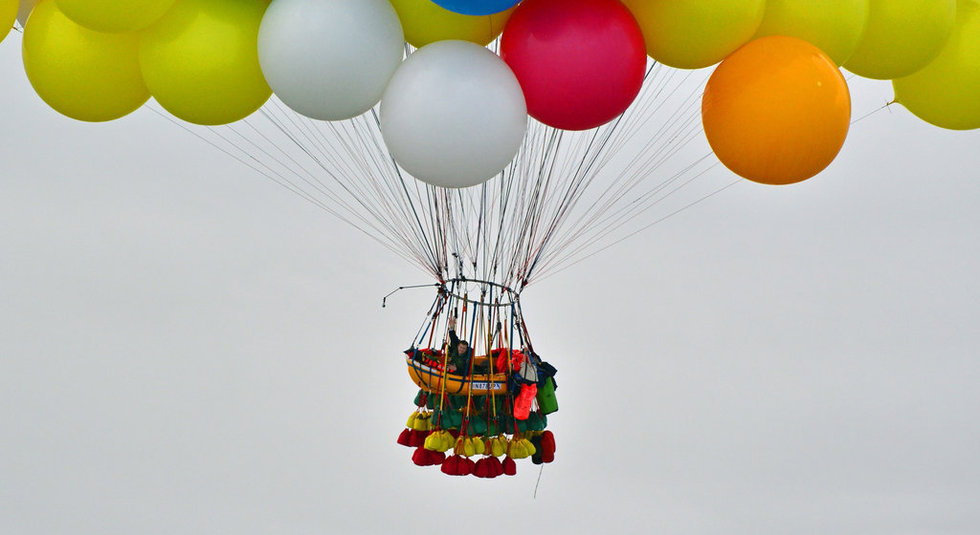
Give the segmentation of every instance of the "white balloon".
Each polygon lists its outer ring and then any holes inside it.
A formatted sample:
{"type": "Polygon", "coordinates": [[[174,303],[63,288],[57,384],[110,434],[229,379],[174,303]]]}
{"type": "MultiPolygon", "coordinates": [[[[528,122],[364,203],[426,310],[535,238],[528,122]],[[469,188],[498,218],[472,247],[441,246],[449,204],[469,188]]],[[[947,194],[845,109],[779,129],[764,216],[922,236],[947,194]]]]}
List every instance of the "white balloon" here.
{"type": "Polygon", "coordinates": [[[499,173],[513,160],[523,140],[527,125],[526,103],[520,86],[513,72],[497,55],[478,45],[463,41],[440,41],[425,46],[414,53],[399,67],[385,91],[381,106],[381,130],[389,151],[399,165],[418,179],[430,184],[450,188],[461,188],[483,183],[499,173]]]}
{"type": "Polygon", "coordinates": [[[26,25],[26,23],[29,16],[34,7],[38,4],[40,0],[19,0],[19,8],[17,16],[17,19],[23,29],[26,25]]]}
{"type": "Polygon", "coordinates": [[[388,0],[274,0],[266,11],[261,24],[258,41],[259,61],[266,80],[281,101],[299,113],[316,119],[339,120],[357,116],[372,108],[380,99],[388,82],[404,56],[404,37],[398,16],[388,0]]]}

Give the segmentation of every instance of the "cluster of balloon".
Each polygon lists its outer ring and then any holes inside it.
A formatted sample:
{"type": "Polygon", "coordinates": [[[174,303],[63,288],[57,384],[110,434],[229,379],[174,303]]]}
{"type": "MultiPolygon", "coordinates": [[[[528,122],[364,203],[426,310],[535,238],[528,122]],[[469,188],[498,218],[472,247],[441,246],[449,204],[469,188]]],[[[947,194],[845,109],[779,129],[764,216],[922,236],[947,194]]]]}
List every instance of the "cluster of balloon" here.
{"type": "Polygon", "coordinates": [[[980,6],[976,0],[654,0],[623,0],[642,25],[649,55],[664,64],[680,68],[700,68],[721,61],[708,82],[701,105],[705,135],[719,160],[735,173],[754,181],[770,184],[788,184],[807,179],[824,169],[836,157],[847,134],[850,118],[850,95],[839,66],[865,77],[892,80],[897,100],[925,121],[947,128],[964,129],[980,128],[980,45],[980,6]]]}
{"type": "Polygon", "coordinates": [[[838,68],[869,78],[893,80],[897,101],[929,123],[952,129],[980,128],[980,2],[973,0],[333,0],[100,0],[0,0],[1,38],[18,18],[24,26],[23,55],[26,72],[38,95],[60,113],[89,122],[120,118],[152,98],[173,115],[190,123],[217,125],[238,121],[259,109],[273,93],[295,112],[319,120],[343,120],[358,116],[380,104],[381,133],[394,159],[409,173],[430,184],[458,189],[484,182],[508,166],[523,142],[528,115],[549,126],[567,130],[591,129],[615,119],[631,105],[643,84],[647,58],[678,69],[699,69],[720,63],[708,84],[702,107],[705,135],[721,161],[736,173],[759,182],[782,184],[800,181],[825,168],[839,152],[849,121],[849,93],[838,68]],[[499,55],[483,48],[500,35],[499,55]],[[419,49],[405,60],[405,41],[419,49]]]}

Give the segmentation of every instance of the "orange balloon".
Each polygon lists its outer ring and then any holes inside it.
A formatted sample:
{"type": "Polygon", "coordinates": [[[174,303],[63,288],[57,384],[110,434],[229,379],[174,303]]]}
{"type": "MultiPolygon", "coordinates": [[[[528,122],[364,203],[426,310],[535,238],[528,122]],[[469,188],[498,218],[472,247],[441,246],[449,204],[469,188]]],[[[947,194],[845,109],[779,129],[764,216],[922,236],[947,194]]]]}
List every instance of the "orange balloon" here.
{"type": "Polygon", "coordinates": [[[708,81],[702,101],[702,118],[705,134],[714,152],[723,164],[738,175],[756,182],[776,185],[796,183],[816,175],[830,164],[841,149],[849,127],[851,106],[848,87],[837,65],[819,49],[806,41],[787,36],[768,36],[751,41],[727,57],[717,68],[708,81]]]}

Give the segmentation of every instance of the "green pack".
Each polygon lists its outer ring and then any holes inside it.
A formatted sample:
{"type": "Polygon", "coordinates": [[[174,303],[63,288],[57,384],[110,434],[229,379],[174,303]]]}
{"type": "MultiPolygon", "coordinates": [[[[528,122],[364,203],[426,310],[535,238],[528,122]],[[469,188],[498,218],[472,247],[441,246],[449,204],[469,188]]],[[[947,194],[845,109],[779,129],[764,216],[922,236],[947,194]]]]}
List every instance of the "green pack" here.
{"type": "Polygon", "coordinates": [[[536,399],[538,403],[541,413],[545,415],[557,412],[558,408],[554,384],[552,378],[548,377],[543,383],[538,385],[536,399]]]}

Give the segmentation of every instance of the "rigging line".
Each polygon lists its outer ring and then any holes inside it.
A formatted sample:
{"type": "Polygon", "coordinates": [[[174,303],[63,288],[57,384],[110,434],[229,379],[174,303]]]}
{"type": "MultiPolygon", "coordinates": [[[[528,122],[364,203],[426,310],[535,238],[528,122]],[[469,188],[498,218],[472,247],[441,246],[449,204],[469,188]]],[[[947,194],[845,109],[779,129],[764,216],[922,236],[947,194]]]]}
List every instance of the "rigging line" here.
{"type": "MultiPolygon", "coordinates": [[[[630,210],[663,189],[676,180],[685,172],[702,161],[711,156],[710,152],[688,165],[680,172],[666,179],[660,184],[634,198],[634,200],[627,203],[627,210],[630,210]]],[[[653,163],[650,167],[644,174],[652,173],[668,162],[672,158],[683,148],[696,138],[700,132],[700,126],[686,134],[687,138],[666,154],[658,161],[653,163]]],[[[630,188],[631,193],[641,184],[638,178],[630,188]]],[[[643,177],[638,170],[637,171],[637,178],[643,177]]]]}
{"type": "Polygon", "coordinates": [[[527,222],[524,233],[519,237],[519,248],[516,252],[514,268],[518,277],[526,279],[528,270],[536,243],[538,243],[538,230],[546,212],[550,210],[548,206],[549,192],[552,181],[552,174],[551,170],[555,165],[553,155],[545,154],[539,172],[539,178],[535,183],[533,190],[533,203],[528,206],[527,217],[527,222]]]}
{"type": "MultiPolygon", "coordinates": [[[[396,175],[383,181],[393,201],[381,201],[385,202],[393,202],[399,207],[397,211],[392,210],[392,214],[396,212],[386,224],[399,226],[407,234],[413,236],[413,241],[418,244],[420,261],[431,266],[434,271],[438,272],[440,264],[437,253],[433,248],[437,246],[427,235],[436,236],[435,231],[428,231],[428,235],[426,229],[418,219],[417,209],[407,185],[402,179],[396,175]],[[413,219],[417,222],[412,224],[413,219]]],[[[419,182],[412,180],[415,184],[417,193],[419,182]]],[[[430,220],[430,228],[433,226],[430,220]]]]}
{"type": "MultiPolygon", "coordinates": [[[[576,246],[569,251],[571,241],[550,256],[546,264],[560,264],[564,262],[605,239],[611,234],[630,221],[638,214],[662,202],[706,172],[702,171],[670,192],[645,204],[641,205],[630,213],[619,215],[600,226],[589,228],[587,233],[575,239],[576,246]]],[[[657,187],[658,191],[666,187],[666,183],[657,187]]],[[[685,171],[677,173],[677,178],[686,173],[685,171]]],[[[542,270],[551,269],[543,266],[542,270]]]]}
{"type": "Polygon", "coordinates": [[[476,240],[474,245],[473,258],[474,271],[478,277],[485,280],[486,277],[481,276],[476,266],[484,267],[488,260],[484,254],[483,262],[478,262],[481,252],[480,244],[485,243],[483,233],[485,232],[484,219],[486,216],[486,196],[487,186],[485,182],[480,188],[481,192],[475,232],[476,240]]]}
{"type": "MultiPolygon", "coordinates": [[[[542,195],[538,198],[540,210],[535,207],[537,213],[531,230],[534,232],[533,243],[539,243],[538,230],[544,221],[550,221],[544,226],[550,229],[553,225],[553,220],[567,201],[577,182],[580,178],[578,173],[572,174],[568,170],[560,169],[561,161],[559,157],[563,150],[563,146],[568,147],[566,141],[571,137],[570,142],[574,144],[575,138],[574,134],[565,135],[565,132],[561,132],[555,144],[549,147],[549,151],[544,152],[542,161],[543,181],[542,195]],[[553,183],[556,188],[561,188],[562,191],[559,195],[553,197],[547,193],[553,183]],[[559,182],[561,176],[572,175],[566,187],[562,188],[559,182]]],[[[595,134],[594,132],[588,143],[589,147],[594,142],[595,134]]]]}
{"type": "MultiPolygon", "coordinates": [[[[697,96],[700,92],[700,87],[693,90],[666,120],[660,121],[660,125],[655,134],[645,142],[639,150],[635,151],[625,165],[621,177],[613,182],[618,186],[605,197],[612,199],[631,190],[640,177],[634,173],[642,169],[649,171],[651,163],[670,151],[672,142],[663,143],[663,138],[669,135],[676,139],[676,132],[683,130],[682,121],[692,121],[697,115],[695,108],[697,96]],[[687,114],[687,120],[683,119],[687,114]],[[631,175],[634,179],[628,179],[631,175]]],[[[676,93],[677,87],[671,93],[676,93]]]]}
{"type": "MultiPolygon", "coordinates": [[[[626,177],[631,176],[634,177],[623,181],[616,197],[609,200],[601,209],[592,211],[586,216],[580,219],[579,228],[592,226],[594,222],[604,220],[614,203],[619,203],[629,194],[635,191],[645,179],[670,160],[685,146],[695,139],[700,130],[699,126],[686,132],[681,141],[659,156],[657,160],[648,161],[642,171],[638,169],[624,173],[626,177]]],[[[655,187],[653,191],[657,191],[670,183],[674,179],[678,177],[675,176],[666,180],[660,185],[655,187]]],[[[645,197],[641,196],[628,203],[633,206],[637,200],[641,200],[645,197]]],[[[618,215],[624,214],[622,209],[614,211],[618,215]]]]}
{"type": "Polygon", "coordinates": [[[372,108],[372,117],[363,114],[351,121],[336,125],[331,125],[331,130],[335,132],[335,137],[344,140],[350,139],[358,141],[358,146],[353,148],[354,143],[345,143],[349,156],[352,156],[354,161],[360,161],[363,168],[369,169],[369,174],[377,173],[390,177],[394,176],[393,162],[388,158],[389,152],[383,142],[379,140],[380,136],[380,126],[373,120],[376,109],[372,108]],[[343,133],[337,134],[338,130],[343,130],[343,133]],[[350,135],[349,131],[353,131],[355,135],[350,135]],[[370,150],[373,146],[374,150],[370,150]]]}
{"type": "Polygon", "coordinates": [[[850,126],[852,126],[868,117],[881,111],[889,107],[897,101],[894,100],[887,103],[878,108],[873,110],[850,122],[850,126]]]}
{"type": "MultiPolygon", "coordinates": [[[[591,157],[587,154],[584,156],[580,166],[588,161],[584,170],[576,171],[576,175],[580,175],[583,177],[573,194],[578,194],[586,187],[590,184],[595,175],[589,176],[596,161],[606,147],[609,140],[620,123],[622,116],[620,116],[612,125],[597,149],[591,157]]],[[[581,196],[576,195],[573,200],[570,199],[567,205],[563,206],[562,211],[556,218],[555,227],[560,223],[559,219],[564,220],[566,215],[581,196]]]]}
{"type": "MultiPolygon", "coordinates": [[[[286,113],[285,118],[294,126],[291,130],[283,124],[283,119],[278,119],[269,114],[265,115],[267,119],[275,124],[281,131],[289,132],[288,136],[291,141],[307,154],[307,155],[321,170],[327,167],[322,158],[329,159],[334,166],[347,169],[341,169],[341,174],[335,171],[328,171],[328,176],[339,182],[341,176],[356,176],[360,173],[333,159],[329,154],[323,153],[319,155],[313,154],[316,146],[312,139],[308,129],[303,130],[293,118],[294,114],[286,113]],[[290,132],[297,131],[302,134],[314,147],[305,145],[290,132]]],[[[354,160],[356,151],[347,145],[346,141],[340,141],[341,145],[347,148],[348,158],[339,161],[343,162],[347,160],[354,160]]],[[[371,207],[365,208],[378,220],[383,221],[379,213],[371,207]]],[[[348,191],[348,195],[354,199],[365,197],[348,191]]],[[[349,203],[343,202],[347,209],[354,211],[349,203]]],[[[337,194],[330,190],[329,195],[336,199],[337,194]]],[[[357,181],[350,181],[351,187],[356,187],[357,181]]],[[[326,184],[317,179],[317,182],[327,188],[326,184]]]]}
{"type": "MultiPolygon", "coordinates": [[[[270,123],[274,126],[299,149],[305,153],[315,165],[319,168],[338,185],[346,191],[359,205],[370,213],[373,213],[372,208],[352,193],[343,180],[334,171],[329,168],[314,155],[311,150],[298,139],[281,123],[275,120],[271,116],[266,110],[262,109],[259,112],[268,119],[270,123]]],[[[312,178],[308,181],[304,180],[309,185],[318,191],[339,203],[346,203],[341,198],[311,172],[302,167],[312,178]]],[[[282,148],[277,146],[281,152],[282,148]]],[[[264,139],[269,139],[263,135],[264,139]]]]}
{"type": "Polygon", "coordinates": [[[380,127],[368,120],[367,116],[362,116],[364,129],[371,144],[367,150],[361,151],[370,155],[371,159],[379,173],[386,178],[378,183],[384,185],[388,196],[397,203],[401,210],[407,217],[410,213],[408,205],[411,199],[405,197],[395,184],[398,178],[397,167],[390,158],[385,157],[390,155],[381,136],[380,127]],[[369,150],[371,145],[375,150],[369,150]]]}
{"type": "Polygon", "coordinates": [[[652,97],[650,88],[644,88],[632,106],[620,116],[619,123],[614,125],[615,129],[608,133],[609,139],[608,143],[609,147],[596,155],[596,164],[599,169],[604,167],[611,161],[616,158],[622,149],[641,132],[646,132],[651,129],[646,125],[657,116],[660,108],[667,103],[668,99],[659,100],[659,93],[664,92],[664,87],[660,87],[652,97]]]}
{"type": "MultiPolygon", "coordinates": [[[[509,251],[508,264],[513,263],[513,257],[518,254],[517,250],[520,246],[520,236],[528,224],[528,207],[531,201],[529,191],[531,190],[530,181],[524,179],[532,174],[527,159],[530,155],[530,151],[526,151],[521,155],[522,159],[518,160],[512,168],[506,182],[506,195],[501,199],[502,207],[506,207],[501,214],[513,214],[506,217],[500,216],[500,230],[498,234],[498,247],[501,252],[509,251]]],[[[534,137],[536,146],[547,141],[536,141],[540,134],[535,130],[534,137]]]]}
{"type": "MultiPolygon", "coordinates": [[[[446,210],[445,217],[449,227],[450,249],[458,256],[459,260],[467,265],[476,263],[474,256],[475,252],[471,235],[474,231],[471,227],[469,213],[476,210],[471,203],[467,203],[467,193],[460,189],[446,190],[441,198],[445,201],[446,210]]],[[[477,273],[473,273],[474,278],[477,273]]]]}
{"type": "Polygon", "coordinates": [[[623,179],[615,181],[619,184],[624,184],[628,186],[618,191],[629,191],[633,182],[639,179],[625,180],[630,174],[630,170],[637,170],[641,168],[649,171],[650,163],[657,160],[666,152],[670,150],[670,143],[663,143],[664,137],[675,134],[684,127],[678,127],[679,122],[683,121],[686,113],[688,123],[697,117],[696,108],[697,99],[700,89],[696,87],[669,116],[666,120],[660,122],[660,126],[652,137],[646,141],[640,149],[635,152],[625,165],[623,179]],[[658,148],[652,148],[657,144],[658,148]]]}
{"type": "MultiPolygon", "coordinates": [[[[381,237],[387,242],[392,244],[387,247],[393,248],[397,240],[393,240],[393,237],[379,229],[378,224],[370,221],[351,207],[351,205],[338,197],[336,193],[323,189],[327,186],[318,187],[314,184],[310,184],[312,187],[344,209],[349,214],[357,218],[366,225],[374,229],[379,235],[371,235],[377,241],[382,241],[381,237]]],[[[285,136],[301,149],[306,149],[298,141],[295,137],[291,136],[288,132],[284,132],[285,136]]],[[[282,130],[282,124],[277,124],[270,116],[266,115],[266,119],[282,130]]],[[[307,155],[317,164],[322,168],[323,166],[314,156],[307,151],[307,155]]],[[[399,251],[398,256],[407,260],[411,258],[404,253],[399,251]]],[[[231,130],[241,137],[244,137],[241,132],[238,132],[233,129],[231,130]]],[[[283,149],[270,140],[279,150],[283,149]]],[[[355,227],[364,230],[361,226],[355,224],[355,227]]],[[[247,141],[254,145],[254,142],[246,138],[247,141]]],[[[324,184],[316,179],[316,184],[324,184]]],[[[347,216],[342,219],[349,221],[347,216]]],[[[334,174],[328,172],[329,176],[334,174]]],[[[310,180],[303,180],[308,183],[310,180]]],[[[411,252],[410,247],[407,251],[411,252]]],[[[406,247],[403,243],[402,247],[406,247]]],[[[300,175],[299,178],[304,178],[300,175]]]]}
{"type": "MultiPolygon", "coordinates": [[[[359,231],[400,257],[407,259],[401,251],[366,230],[356,223],[317,199],[302,191],[295,188],[290,181],[274,170],[264,171],[209,139],[166,114],[151,107],[147,106],[150,111],[178,126],[203,141],[268,179],[277,185],[307,201],[311,204],[337,218],[359,231]]],[[[242,150],[217,132],[211,130],[212,134],[239,150],[242,150]]],[[[255,158],[246,152],[242,151],[261,166],[268,168],[266,164],[255,158]]]]}
{"type": "MultiPolygon", "coordinates": [[[[437,277],[439,272],[439,263],[436,257],[436,253],[429,242],[423,225],[414,204],[411,205],[413,215],[415,219],[422,236],[422,241],[426,243],[430,259],[432,262],[432,266],[435,270],[437,277]]],[[[403,175],[399,169],[393,157],[389,155],[406,197],[410,195],[403,175]]],[[[380,120],[376,110],[372,108],[371,113],[377,127],[380,129],[380,120]]]]}
{"type": "MultiPolygon", "coordinates": [[[[209,131],[212,135],[220,139],[246,156],[265,169],[265,171],[248,162],[212,141],[168,115],[151,107],[146,108],[195,136],[261,174],[274,182],[331,214],[339,216],[323,203],[301,190],[297,189],[291,181],[273,168],[233,142],[219,132],[213,129],[209,131]]],[[[284,169],[289,169],[279,162],[284,169]]]]}
{"type": "MultiPolygon", "coordinates": [[[[499,181],[500,192],[499,201],[496,202],[497,206],[497,213],[501,216],[497,218],[496,238],[493,245],[493,263],[499,265],[503,235],[503,229],[505,225],[505,221],[504,214],[506,214],[507,192],[513,183],[510,179],[513,177],[505,170],[501,175],[499,181]]],[[[512,171],[513,168],[513,162],[509,166],[512,171]]],[[[489,249],[490,244],[486,245],[489,249]]]]}
{"type": "MultiPolygon", "coordinates": [[[[613,141],[629,135],[629,133],[624,131],[628,129],[625,125],[631,125],[638,121],[629,117],[641,116],[642,121],[648,121],[651,117],[642,117],[642,113],[635,113],[630,116],[628,113],[621,116],[622,124],[612,126],[619,126],[619,128],[613,128],[606,132],[603,144],[603,146],[590,155],[586,155],[589,167],[585,176],[583,186],[591,182],[598,174],[600,168],[608,163],[619,149],[619,143],[613,141]]],[[[658,93],[664,90],[662,85],[657,91],[658,93]]],[[[608,190],[604,196],[609,197],[608,190]]],[[[592,203],[594,207],[598,200],[592,203]]]]}
{"type": "MultiPolygon", "coordinates": [[[[310,177],[309,185],[320,191],[324,191],[325,186],[316,176],[297,161],[281,147],[277,144],[271,141],[266,135],[256,128],[252,122],[246,118],[242,122],[256,133],[260,137],[276,149],[294,164],[305,172],[310,177]]],[[[268,156],[272,158],[284,167],[290,167],[283,163],[253,142],[245,136],[233,128],[232,131],[234,132],[268,156]]]]}
{"type": "MultiPolygon", "coordinates": [[[[367,180],[362,181],[372,189],[378,197],[385,199],[389,203],[392,222],[400,222],[403,218],[409,220],[410,213],[406,206],[406,199],[403,192],[399,190],[395,184],[397,180],[395,165],[390,158],[387,150],[378,139],[377,126],[365,116],[360,120],[351,125],[356,135],[356,139],[360,142],[360,147],[356,152],[360,154],[366,154],[370,156],[370,163],[364,161],[362,167],[369,168],[374,164],[374,170],[369,170],[367,180]],[[378,175],[383,178],[379,180],[372,179],[370,175],[378,175]],[[397,216],[397,211],[402,217],[397,216]],[[373,144],[374,150],[370,150],[373,144]]],[[[412,225],[407,225],[413,233],[417,233],[412,225]]]]}
{"type": "MultiPolygon", "coordinates": [[[[307,170],[301,167],[305,171],[311,175],[312,179],[305,178],[301,175],[298,175],[299,178],[317,191],[342,207],[349,213],[380,234],[384,235],[377,223],[373,223],[363,216],[359,214],[343,200],[334,193],[330,191],[307,170]],[[316,184],[320,184],[319,188],[316,184]]],[[[273,156],[259,146],[252,140],[237,130],[232,127],[231,131],[240,137],[247,143],[253,146],[286,168],[288,167],[280,162],[273,156]]],[[[315,160],[312,154],[303,146],[297,142],[287,132],[283,133],[295,141],[299,148],[307,152],[311,159],[315,160]]],[[[371,207],[362,205],[368,213],[372,213],[371,207]]],[[[333,178],[337,179],[329,170],[323,169],[333,178]]],[[[272,143],[275,147],[282,151],[282,148],[272,143]]],[[[267,136],[260,136],[267,140],[267,136]]],[[[385,235],[386,240],[391,238],[385,235]]]]}
{"type": "MultiPolygon", "coordinates": [[[[289,139],[301,150],[307,154],[314,163],[318,166],[339,186],[366,212],[374,217],[377,223],[369,223],[364,216],[360,216],[347,202],[339,198],[336,193],[320,189],[321,193],[331,198],[353,214],[357,215],[369,225],[389,239],[392,237],[375,226],[385,222],[384,218],[367,202],[364,197],[353,192],[350,186],[335,173],[316,158],[311,151],[286,129],[284,125],[274,120],[269,121],[285,136],[289,139]]],[[[403,243],[411,252],[412,248],[409,243],[403,243]]],[[[271,119],[270,115],[266,114],[266,117],[271,119]]],[[[398,241],[405,241],[403,237],[398,241]]]]}
{"type": "Polygon", "coordinates": [[[696,205],[728,189],[737,184],[742,182],[742,179],[737,179],[714,191],[709,193],[694,201],[650,223],[591,253],[547,274],[547,275],[535,280],[540,280],[559,273],[599,253],[624,241],[629,238],[667,220],[676,215],[683,212],[696,205]]]}
{"type": "Polygon", "coordinates": [[[504,228],[509,222],[512,227],[515,223],[515,219],[506,217],[510,212],[511,195],[514,189],[515,181],[515,171],[516,165],[511,164],[509,168],[509,172],[506,176],[502,175],[500,182],[500,193],[498,203],[498,212],[500,215],[497,230],[497,238],[494,245],[494,264],[499,267],[501,260],[503,260],[503,248],[504,240],[510,241],[506,235],[504,228]]]}
{"type": "MultiPolygon", "coordinates": [[[[679,142],[671,141],[671,145],[655,160],[648,161],[643,172],[638,169],[631,171],[627,169],[622,174],[623,179],[619,180],[616,186],[605,192],[590,207],[579,216],[575,222],[566,227],[559,241],[570,241],[581,235],[586,229],[591,228],[596,221],[602,221],[607,214],[641,183],[642,179],[646,178],[656,169],[668,161],[695,138],[700,130],[690,131],[690,122],[682,126],[679,131],[689,130],[687,133],[683,133],[679,142]],[[598,205],[601,199],[602,204],[598,205]]],[[[615,212],[619,216],[623,215],[623,211],[619,209],[615,212]]],[[[629,204],[635,204],[635,200],[629,204]]]]}
{"type": "MultiPolygon", "coordinates": [[[[371,154],[373,162],[381,179],[377,180],[367,177],[362,182],[374,189],[374,194],[379,200],[379,204],[388,212],[388,218],[385,225],[398,226],[404,235],[413,237],[408,239],[417,242],[424,252],[419,253],[420,261],[435,264],[431,259],[430,246],[423,232],[410,223],[412,216],[410,209],[410,197],[398,188],[397,184],[398,180],[397,171],[392,161],[387,159],[381,160],[379,155],[387,154],[387,150],[380,146],[375,131],[374,125],[366,116],[362,116],[360,127],[356,124],[352,127],[364,149],[356,152],[371,154]],[[371,150],[370,146],[372,142],[376,150],[371,150]],[[429,256],[429,260],[424,259],[429,256]]],[[[364,167],[370,166],[365,162],[364,167]]]]}
{"type": "MultiPolygon", "coordinates": [[[[316,138],[323,138],[328,146],[318,151],[320,156],[316,158],[321,165],[324,160],[335,168],[335,175],[344,177],[348,180],[347,184],[350,189],[349,195],[367,196],[363,187],[373,184],[365,178],[378,172],[372,169],[370,162],[365,159],[365,154],[370,152],[363,149],[364,143],[360,136],[357,127],[357,118],[336,123],[330,122],[324,123],[326,129],[330,134],[329,140],[323,127],[315,124],[312,128],[308,126],[311,121],[307,120],[299,123],[306,125],[307,139],[316,138]]],[[[292,124],[297,124],[293,114],[284,113],[285,118],[292,124]]]]}
{"type": "MultiPolygon", "coordinates": [[[[432,304],[416,334],[412,339],[412,347],[416,347],[415,339],[419,340],[418,344],[421,345],[421,340],[424,339],[425,333],[430,326],[434,327],[434,323],[440,302],[443,297],[442,294],[437,292],[437,295],[432,304]]],[[[400,287],[386,296],[383,300],[382,308],[384,308],[387,297],[400,290],[411,288],[409,287],[400,287]]],[[[439,286],[430,284],[424,286],[439,286]]],[[[421,285],[416,287],[422,287],[421,285]]]]}
{"type": "MultiPolygon", "coordinates": [[[[614,151],[608,151],[607,154],[612,152],[614,151]]],[[[623,195],[622,191],[621,193],[620,191],[620,195],[623,195]]],[[[588,212],[589,211],[585,212],[588,213],[588,212]]],[[[556,238],[555,238],[556,240],[558,239],[556,238]]],[[[611,207],[611,202],[610,205],[611,207]]],[[[611,137],[610,139],[612,139],[611,137]]],[[[617,198],[619,198],[618,196],[617,198]]],[[[614,198],[613,200],[615,200],[614,198]]],[[[661,90],[662,92],[662,89],[661,90]]],[[[607,195],[608,197],[608,194],[607,195]]]]}
{"type": "Polygon", "coordinates": [[[511,211],[511,197],[515,184],[515,171],[517,164],[512,162],[500,177],[499,184],[495,197],[488,201],[488,209],[495,206],[496,212],[496,234],[491,246],[491,240],[489,236],[490,226],[486,227],[488,231],[487,248],[490,253],[493,277],[497,276],[504,260],[504,244],[510,242],[507,235],[508,222],[513,226],[515,219],[510,217],[511,211]]]}
{"type": "Polygon", "coordinates": [[[544,203],[547,199],[550,182],[550,174],[549,167],[553,168],[555,164],[552,158],[557,152],[565,133],[559,130],[552,130],[546,148],[538,159],[540,163],[533,166],[536,170],[536,179],[533,184],[532,194],[527,207],[524,231],[520,236],[519,249],[515,251],[515,262],[522,262],[522,267],[516,270],[519,276],[523,276],[523,272],[529,260],[530,254],[530,244],[535,241],[537,225],[544,212],[544,203]]]}
{"type": "MultiPolygon", "coordinates": [[[[627,203],[625,207],[619,211],[599,218],[594,218],[590,220],[588,225],[580,228],[580,232],[573,236],[573,239],[578,238],[589,229],[593,229],[597,227],[605,227],[609,221],[621,220],[625,221],[632,218],[667,198],[668,194],[650,204],[649,200],[662,191],[685,174],[710,157],[714,154],[710,152],[686,166],[681,170],[653,187],[633,200],[627,203]]],[[[684,185],[690,184],[689,180],[684,185]]]]}
{"type": "MultiPolygon", "coordinates": [[[[279,100],[274,98],[273,100],[276,116],[275,120],[282,121],[284,118],[298,128],[302,126],[306,135],[307,140],[317,147],[319,156],[329,160],[330,152],[328,148],[329,143],[321,130],[310,127],[311,121],[296,120],[295,116],[299,114],[289,112],[282,109],[285,107],[279,100]]],[[[266,120],[272,120],[271,111],[266,120]]]]}
{"type": "MultiPolygon", "coordinates": [[[[668,159],[678,148],[677,138],[685,139],[692,125],[695,125],[695,131],[700,133],[700,115],[690,108],[687,115],[675,114],[665,121],[661,130],[657,134],[656,139],[647,144],[637,152],[636,156],[630,159],[624,169],[624,178],[621,182],[624,191],[629,191],[639,179],[637,175],[641,173],[647,173],[668,159]],[[655,149],[651,150],[653,143],[660,145],[655,149]],[[669,139],[663,139],[669,135],[669,139]],[[628,179],[631,175],[634,179],[628,179]]],[[[687,104],[692,105],[693,101],[687,104]]]]}
{"type": "MultiPolygon", "coordinates": [[[[252,158],[257,164],[267,168],[268,171],[261,169],[223,147],[169,116],[151,107],[147,106],[146,108],[161,117],[180,127],[189,133],[227,155],[286,189],[302,197],[308,201],[324,209],[327,209],[316,202],[312,197],[307,196],[302,192],[291,188],[288,181],[282,182],[279,180],[286,180],[281,175],[278,179],[273,175],[274,171],[262,162],[252,158]]],[[[242,152],[246,154],[248,153],[242,150],[219,135],[217,136],[242,152]]]]}
{"type": "Polygon", "coordinates": [[[565,221],[571,209],[581,197],[585,187],[591,182],[589,174],[598,157],[607,146],[608,141],[621,123],[623,115],[621,115],[607,128],[595,130],[586,149],[586,153],[581,160],[575,173],[575,177],[583,177],[571,181],[574,185],[573,189],[567,192],[555,216],[540,243],[534,260],[529,269],[527,274],[528,278],[533,274],[533,270],[549,246],[549,241],[556,233],[563,221],[565,221]],[[590,155],[596,139],[601,134],[602,138],[594,152],[590,155]]]}
{"type": "MultiPolygon", "coordinates": [[[[295,113],[283,113],[281,109],[286,121],[293,125],[291,131],[297,131],[303,134],[309,144],[307,148],[318,152],[313,158],[320,168],[325,167],[323,160],[329,160],[332,165],[342,171],[342,176],[361,177],[369,165],[363,158],[358,158],[358,153],[368,152],[355,150],[344,139],[338,139],[333,145],[338,145],[346,149],[347,157],[338,159],[329,154],[317,137],[326,139],[318,128],[315,132],[309,126],[312,120],[305,120],[298,122],[294,119],[295,113]],[[360,162],[360,169],[354,169],[350,164],[356,164],[360,162]],[[320,136],[315,135],[320,132],[320,136]]],[[[351,180],[351,186],[362,192],[358,184],[362,182],[371,183],[363,179],[359,180],[351,180]]],[[[376,209],[372,214],[376,220],[385,221],[376,209]]],[[[385,203],[376,203],[381,210],[391,210],[385,203]]],[[[401,240],[407,243],[408,239],[404,237],[404,232],[398,232],[403,236],[401,240]]],[[[285,119],[279,118],[277,119],[281,124],[285,119]]],[[[365,197],[369,195],[358,194],[359,197],[365,197]]],[[[388,229],[389,225],[384,225],[389,232],[393,229],[388,229]]],[[[272,120],[271,116],[267,118],[272,120]]]]}
{"type": "MultiPolygon", "coordinates": [[[[675,80],[679,71],[670,69],[663,82],[653,88],[648,85],[638,99],[639,106],[634,106],[626,111],[630,122],[630,128],[624,130],[617,140],[617,147],[625,146],[626,140],[632,138],[653,119],[658,116],[663,108],[673,101],[676,94],[686,85],[693,75],[694,71],[689,71],[679,80],[675,80]]],[[[652,138],[648,139],[644,150],[659,140],[662,134],[658,133],[652,138]]],[[[694,84],[694,93],[701,93],[703,83],[694,84]]],[[[619,148],[608,155],[610,159],[618,154],[619,148]]],[[[663,131],[662,124],[659,132],[663,131]]],[[[635,154],[640,154],[644,151],[640,151],[635,154]]]]}
{"type": "Polygon", "coordinates": [[[276,99],[272,99],[273,105],[265,108],[274,108],[272,111],[265,109],[263,111],[263,117],[270,122],[276,121],[281,123],[287,121],[292,125],[291,131],[295,131],[301,134],[306,138],[307,142],[317,149],[318,154],[317,159],[330,159],[330,155],[325,145],[321,144],[314,133],[310,130],[308,122],[297,119],[298,114],[294,112],[288,112],[283,110],[284,105],[276,99]],[[277,116],[273,118],[273,110],[277,116]]]}
{"type": "Polygon", "coordinates": [[[621,214],[613,214],[605,218],[596,226],[588,231],[592,236],[563,256],[562,262],[600,241],[641,213],[664,201],[675,192],[688,185],[711,169],[716,166],[718,162],[713,163],[705,169],[699,172],[671,191],[658,198],[655,195],[677,180],[713,154],[709,153],[675,174],[670,178],[649,191],[637,200],[632,202],[630,207],[621,214]]]}

